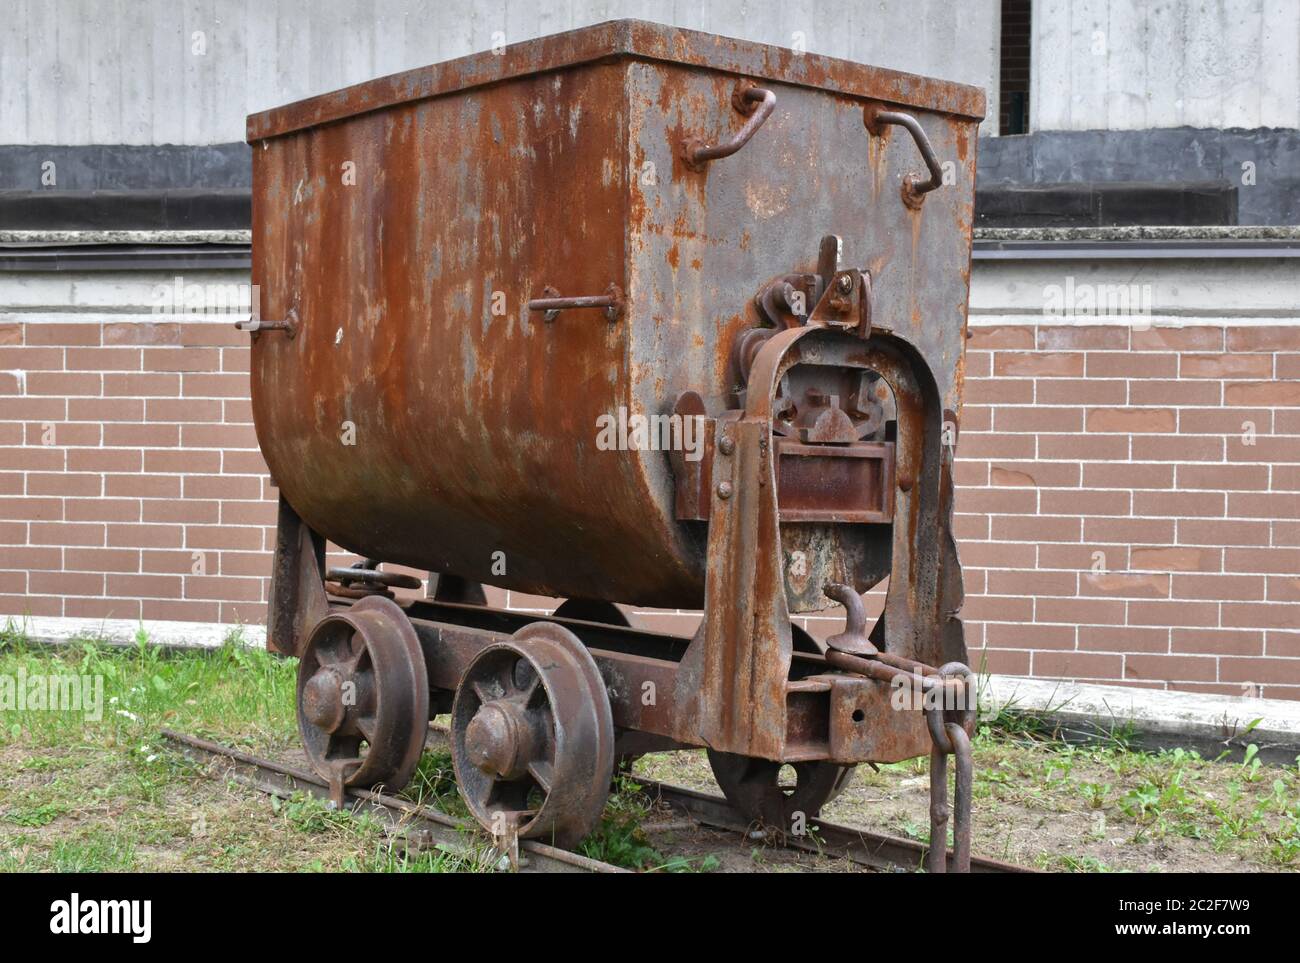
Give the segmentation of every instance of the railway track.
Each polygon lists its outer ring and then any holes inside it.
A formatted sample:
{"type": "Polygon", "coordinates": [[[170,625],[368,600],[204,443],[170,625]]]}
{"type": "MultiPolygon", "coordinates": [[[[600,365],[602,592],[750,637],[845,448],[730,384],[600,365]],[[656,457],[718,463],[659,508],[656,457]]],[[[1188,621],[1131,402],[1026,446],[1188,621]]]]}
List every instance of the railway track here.
{"type": "MultiPolygon", "coordinates": [[[[801,837],[787,836],[779,845],[766,840],[768,845],[848,862],[871,872],[911,872],[922,866],[927,847],[915,841],[815,819],[808,820],[808,835],[801,837]]],[[[160,736],[184,753],[216,763],[221,774],[239,784],[282,799],[301,792],[326,800],[330,797],[327,783],[311,771],[262,758],[198,737],[164,728],[160,736]]],[[[483,832],[474,824],[396,796],[373,791],[347,789],[347,796],[394,832],[404,835],[408,843],[420,847],[438,846],[448,852],[468,854],[485,849],[483,832]]],[[[650,796],[678,814],[688,823],[750,841],[751,825],[721,797],[642,777],[629,777],[650,796]]],[[[535,840],[521,840],[515,869],[522,872],[624,873],[628,870],[535,840]]],[[[996,860],[972,856],[972,872],[1023,873],[1033,870],[996,860]]],[[[504,856],[497,862],[501,869],[510,867],[504,856]]],[[[431,734],[436,738],[440,730],[431,726],[431,734]]]]}

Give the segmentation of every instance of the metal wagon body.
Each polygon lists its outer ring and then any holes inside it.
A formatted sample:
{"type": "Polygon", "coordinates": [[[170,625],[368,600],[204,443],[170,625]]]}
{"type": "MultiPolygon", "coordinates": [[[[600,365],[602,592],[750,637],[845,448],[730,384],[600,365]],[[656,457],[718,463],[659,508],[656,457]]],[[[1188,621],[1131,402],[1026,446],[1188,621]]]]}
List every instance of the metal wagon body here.
{"type": "Polygon", "coordinates": [[[854,763],[957,750],[970,713],[890,705],[904,677],[929,697],[966,694],[969,674],[930,667],[967,660],[960,624],[960,573],[950,530],[951,464],[960,400],[980,90],[845,62],[634,21],[618,21],[386,78],[249,117],[254,157],[254,274],[262,315],[253,320],[252,396],[259,441],[282,498],[269,623],[270,645],[303,658],[300,713],[310,757],[340,785],[406,779],[423,743],[424,716],[451,708],[457,771],[471,809],[494,831],[577,838],[598,815],[613,759],[656,748],[706,746],[728,797],[757,818],[779,823],[798,804],[814,813],[854,763]],[[613,604],[705,609],[700,631],[690,640],[635,630],[613,604]],[[482,606],[484,583],[571,600],[542,622],[482,606]],[[792,626],[790,614],[827,608],[834,598],[847,606],[847,631],[821,644],[792,626]],[[381,562],[429,571],[428,598],[396,604],[390,590],[405,581],[381,562]],[[859,595],[889,577],[885,615],[867,635],[859,595]],[[326,539],[370,560],[341,574],[324,569],[326,539]],[[776,785],[781,763],[802,765],[798,790],[776,785]]]}

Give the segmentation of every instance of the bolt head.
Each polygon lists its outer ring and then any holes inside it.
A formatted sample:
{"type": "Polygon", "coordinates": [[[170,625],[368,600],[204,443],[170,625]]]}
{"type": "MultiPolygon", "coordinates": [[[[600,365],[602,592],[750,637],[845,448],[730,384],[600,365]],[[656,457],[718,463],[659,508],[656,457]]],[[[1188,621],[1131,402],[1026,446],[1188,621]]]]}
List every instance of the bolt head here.
{"type": "Polygon", "coordinates": [[[722,481],[717,487],[717,493],[720,499],[729,499],[734,491],[730,482],[722,481]]]}
{"type": "Polygon", "coordinates": [[[729,436],[723,436],[719,442],[720,451],[725,455],[729,455],[734,452],[735,444],[733,439],[729,436]]]}

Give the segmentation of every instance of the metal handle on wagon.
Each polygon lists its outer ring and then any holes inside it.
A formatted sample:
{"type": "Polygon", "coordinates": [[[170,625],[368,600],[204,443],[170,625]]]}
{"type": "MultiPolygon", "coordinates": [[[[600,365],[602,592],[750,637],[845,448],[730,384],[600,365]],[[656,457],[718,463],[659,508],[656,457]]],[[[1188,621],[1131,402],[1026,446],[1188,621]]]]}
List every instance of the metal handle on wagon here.
{"type": "Polygon", "coordinates": [[[688,137],[681,145],[682,158],[687,167],[696,171],[703,171],[708,162],[730,156],[743,148],[773,112],[776,101],[775,93],[768,89],[749,84],[740,84],[732,94],[732,103],[735,109],[749,118],[739,131],[725,142],[714,144],[701,137],[688,137]]]}
{"type": "Polygon", "coordinates": [[[942,170],[926,134],[914,116],[903,112],[883,109],[879,104],[871,103],[864,108],[864,124],[872,136],[880,136],[884,125],[896,125],[905,128],[911,135],[930,174],[929,180],[922,182],[919,176],[913,173],[906,175],[903,182],[903,200],[909,208],[920,209],[925,194],[942,185],[942,170]]]}
{"type": "Polygon", "coordinates": [[[295,309],[290,309],[284,320],[266,320],[252,316],[246,321],[242,320],[235,323],[234,327],[238,330],[249,332],[255,338],[262,331],[284,331],[289,339],[295,338],[300,323],[295,309]]]}
{"type": "Polygon", "coordinates": [[[625,306],[623,291],[615,284],[611,283],[604,295],[575,296],[561,296],[558,290],[548,285],[543,290],[544,298],[530,300],[527,305],[529,311],[542,311],[544,321],[552,323],[562,310],[588,308],[600,308],[604,310],[607,320],[611,323],[617,321],[622,314],[625,306]]]}

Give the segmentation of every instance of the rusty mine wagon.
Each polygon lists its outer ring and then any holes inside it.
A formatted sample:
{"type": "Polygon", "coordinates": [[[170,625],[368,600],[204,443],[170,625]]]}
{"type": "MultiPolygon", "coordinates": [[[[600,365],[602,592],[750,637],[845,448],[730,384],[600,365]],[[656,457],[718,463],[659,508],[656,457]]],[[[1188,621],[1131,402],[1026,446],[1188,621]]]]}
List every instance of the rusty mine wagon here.
{"type": "Polygon", "coordinates": [[[931,847],[931,870],[969,864],[971,676],[960,617],[962,581],[951,529],[953,452],[962,385],[976,146],[985,97],[977,88],[641,22],[620,20],[360,84],[249,117],[254,168],[253,273],[262,309],[251,321],[253,407],[260,446],[281,495],[267,644],[300,660],[298,714],[306,755],[340,801],[347,788],[405,785],[421,756],[431,717],[447,713],[459,791],[475,817],[499,839],[535,837],[571,847],[597,824],[617,765],[646,752],[703,747],[729,803],[752,821],[786,832],[798,814],[815,815],[857,764],[932,755],[932,839],[947,840],[947,756],[956,756],[954,848],[931,847]],[[636,629],[614,603],[704,611],[691,639],[636,629]],[[485,585],[567,599],[549,618],[488,607],[485,585]],[[640,418],[696,444],[645,445],[637,432],[602,435],[599,425],[640,418]],[[822,643],[791,620],[840,603],[845,629],[822,643]],[[883,615],[868,626],[861,595],[888,579],[883,615]],[[365,559],[351,568],[326,568],[327,542],[365,559]]]}

